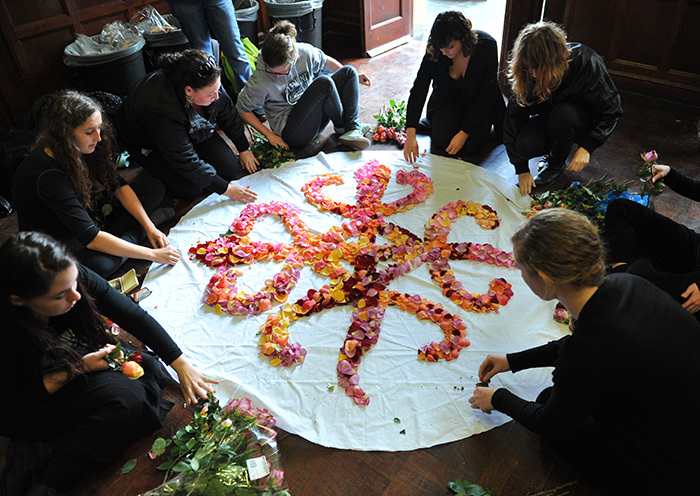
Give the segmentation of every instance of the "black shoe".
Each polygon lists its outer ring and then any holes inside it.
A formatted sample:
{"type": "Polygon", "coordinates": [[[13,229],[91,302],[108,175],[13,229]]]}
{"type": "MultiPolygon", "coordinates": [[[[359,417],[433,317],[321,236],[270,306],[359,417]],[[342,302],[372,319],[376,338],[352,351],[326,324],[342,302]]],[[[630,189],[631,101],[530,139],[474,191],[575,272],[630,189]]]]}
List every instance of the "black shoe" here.
{"type": "Polygon", "coordinates": [[[565,167],[565,162],[563,162],[556,164],[551,163],[552,158],[548,155],[546,155],[539,161],[538,172],[534,180],[537,187],[543,186],[547,186],[554,182],[562,173],[565,167]]]}
{"type": "Polygon", "coordinates": [[[424,117],[420,119],[418,126],[416,130],[416,134],[421,135],[430,135],[432,126],[430,121],[429,119],[424,117]]]}
{"type": "Polygon", "coordinates": [[[6,459],[6,465],[0,477],[0,495],[7,496],[24,495],[32,485],[34,477],[42,470],[46,467],[53,454],[51,446],[46,443],[40,442],[19,441],[11,440],[9,444],[6,459]]]}

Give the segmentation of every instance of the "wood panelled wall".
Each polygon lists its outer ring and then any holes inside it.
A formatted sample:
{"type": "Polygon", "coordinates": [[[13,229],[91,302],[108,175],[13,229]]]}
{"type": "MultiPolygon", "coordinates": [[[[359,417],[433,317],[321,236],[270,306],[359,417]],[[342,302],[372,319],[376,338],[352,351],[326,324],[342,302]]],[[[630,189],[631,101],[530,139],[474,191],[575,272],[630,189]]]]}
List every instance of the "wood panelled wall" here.
{"type": "Polygon", "coordinates": [[[587,44],[604,57],[608,68],[616,83],[620,88],[700,106],[700,0],[546,0],[544,17],[565,25],[570,40],[587,44]]]}
{"type": "Polygon", "coordinates": [[[21,127],[26,112],[36,98],[69,85],[68,74],[63,62],[63,48],[75,40],[76,34],[94,35],[99,33],[105,24],[118,20],[128,21],[138,9],[147,4],[152,4],[160,13],[169,13],[166,0],[1,0],[0,5],[0,24],[2,36],[0,40],[0,129],[6,129],[12,126],[21,127]]]}

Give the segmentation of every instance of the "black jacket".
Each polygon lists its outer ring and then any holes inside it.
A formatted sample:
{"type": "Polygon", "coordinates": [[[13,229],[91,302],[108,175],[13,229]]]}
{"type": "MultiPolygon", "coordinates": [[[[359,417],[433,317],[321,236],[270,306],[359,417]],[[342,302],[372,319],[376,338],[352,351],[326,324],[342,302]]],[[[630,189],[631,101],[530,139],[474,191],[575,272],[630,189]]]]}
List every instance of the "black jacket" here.
{"type": "Polygon", "coordinates": [[[511,162],[515,167],[517,175],[528,171],[528,161],[521,158],[515,153],[515,143],[517,135],[528,120],[530,116],[549,113],[554,105],[564,102],[576,103],[590,116],[593,124],[584,137],[579,140],[578,144],[590,153],[604,144],[614,129],[623,112],[619,92],[612,81],[601,57],[590,48],[579,43],[568,43],[570,51],[569,67],[560,85],[552,94],[551,101],[522,106],[515,101],[515,96],[511,95],[508,105],[504,127],[504,143],[511,162]]]}
{"type": "MultiPolygon", "coordinates": [[[[469,134],[473,133],[486,118],[490,124],[496,124],[498,133],[505,111],[505,104],[497,76],[498,68],[497,42],[488,34],[477,30],[478,41],[470,60],[465,74],[463,90],[464,108],[468,109],[462,118],[461,130],[469,134]]],[[[429,88],[432,80],[433,91],[427,105],[427,115],[429,120],[433,111],[445,103],[449,88],[449,67],[453,64],[450,59],[440,54],[437,61],[432,60],[429,54],[425,54],[409,96],[406,119],[406,128],[417,127],[429,88]]]]}
{"type": "Polygon", "coordinates": [[[222,87],[219,91],[219,98],[205,109],[206,119],[186,105],[185,94],[173,86],[162,71],[156,71],[142,78],[125,99],[116,115],[115,123],[120,141],[126,149],[142,149],[157,150],[167,161],[175,171],[193,183],[221,194],[227,189],[228,181],[217,175],[216,169],[199,157],[193,145],[203,142],[215,133],[217,125],[233,142],[239,153],[249,149],[249,144],[244,133],[244,125],[230,98],[222,87]]]}

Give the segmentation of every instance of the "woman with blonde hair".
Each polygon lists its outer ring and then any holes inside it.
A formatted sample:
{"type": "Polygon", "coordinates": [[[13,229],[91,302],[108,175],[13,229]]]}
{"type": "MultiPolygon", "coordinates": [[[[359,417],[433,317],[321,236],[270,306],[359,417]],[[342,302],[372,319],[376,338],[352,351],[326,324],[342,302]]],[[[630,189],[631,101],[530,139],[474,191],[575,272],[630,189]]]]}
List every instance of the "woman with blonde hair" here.
{"type": "Polygon", "coordinates": [[[279,148],[302,147],[308,144],[332,122],[342,144],[356,150],[367,149],[371,143],[364,135],[371,127],[359,121],[359,84],[370,86],[370,80],[366,74],[358,74],[353,66],[345,66],[316,47],[296,41],[296,28],[288,21],[279,21],[270,30],[264,42],[256,63],[256,70],[238,97],[237,108],[243,120],[265,136],[272,145],[279,148]],[[270,126],[265,126],[253,113],[262,106],[270,126]],[[324,69],[333,73],[323,75],[324,69]]]}
{"type": "Polygon", "coordinates": [[[179,252],[170,246],[166,235],[155,226],[172,216],[174,212],[156,211],[164,196],[165,188],[161,182],[151,177],[141,177],[128,184],[120,178],[117,172],[113,132],[98,102],[89,96],[72,90],[66,90],[52,96],[43,117],[42,131],[33,151],[18,167],[13,180],[13,188],[17,206],[19,230],[44,232],[67,244],[83,264],[105,277],[111,275],[129,258],[174,265],[179,259],[179,252]],[[141,246],[145,240],[150,246],[141,246]]]}
{"type": "Polygon", "coordinates": [[[550,185],[564,170],[567,158],[575,142],[579,146],[566,170],[579,171],[588,165],[591,154],[609,138],[623,112],[618,91],[608,73],[602,58],[590,48],[580,43],[568,43],[563,28],[552,22],[542,21],[527,25],[518,34],[508,61],[508,74],[512,87],[504,125],[504,143],[511,162],[515,167],[521,194],[530,194],[533,187],[550,185]],[[529,159],[543,155],[539,164],[537,176],[533,179],[528,163],[529,159]]]}
{"type": "Polygon", "coordinates": [[[582,215],[565,209],[551,209],[538,213],[521,226],[512,237],[516,265],[530,289],[544,301],[559,300],[573,318],[572,334],[529,350],[503,355],[489,354],[479,368],[479,379],[487,384],[499,373],[552,366],[553,385],[545,389],[534,402],[521,398],[502,387],[477,387],[469,401],[472,407],[487,413],[496,410],[506,414],[530,430],[551,440],[578,469],[610,484],[623,486],[614,494],[654,494],[657,486],[698,487],[695,473],[700,465],[700,431],[695,424],[700,402],[700,323],[668,295],[644,279],[626,274],[606,275],[603,245],[596,228],[582,215]]]}

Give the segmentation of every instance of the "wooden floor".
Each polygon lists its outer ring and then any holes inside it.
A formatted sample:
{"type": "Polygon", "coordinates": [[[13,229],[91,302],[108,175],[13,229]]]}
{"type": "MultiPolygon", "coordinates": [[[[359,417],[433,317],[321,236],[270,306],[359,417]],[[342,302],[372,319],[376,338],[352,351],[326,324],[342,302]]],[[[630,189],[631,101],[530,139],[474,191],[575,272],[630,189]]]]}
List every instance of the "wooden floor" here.
{"type": "MultiPolygon", "coordinates": [[[[449,493],[447,483],[458,478],[465,478],[489,488],[497,495],[567,494],[573,496],[610,494],[592,483],[580,480],[567,464],[554,453],[550,446],[512,421],[494,430],[452,443],[408,452],[365,452],[328,449],[282,431],[278,435],[278,445],[290,492],[296,496],[381,496],[442,496],[449,493]]],[[[625,114],[607,144],[595,152],[590,165],[580,174],[565,174],[551,187],[560,189],[573,180],[586,181],[606,174],[618,181],[635,180],[634,172],[641,166],[640,152],[657,149],[661,160],[695,176],[700,176],[700,141],[696,124],[700,109],[626,93],[622,97],[625,114]]],[[[76,489],[75,494],[81,496],[131,496],[157,486],[163,475],[155,469],[159,462],[149,460],[146,454],[153,440],[185,425],[191,417],[191,411],[176,405],[168,415],[165,428],[133,446],[109,468],[90,477],[76,489]],[[117,474],[122,465],[132,458],[140,459],[136,469],[126,476],[117,474]]],[[[415,41],[374,58],[349,60],[360,72],[366,72],[372,79],[372,87],[361,89],[361,118],[372,123],[372,115],[390,99],[406,99],[424,48],[419,41],[415,41]]],[[[700,205],[666,191],[656,202],[659,211],[700,231],[700,205]]],[[[481,157],[474,157],[472,161],[516,183],[516,178],[502,145],[493,147],[481,157]]],[[[328,129],[317,142],[301,151],[301,155],[310,156],[322,150],[327,153],[342,150],[328,129]]],[[[0,221],[0,242],[17,229],[15,214],[0,221]]],[[[182,405],[182,397],[174,384],[165,391],[177,405],[182,405]]],[[[178,204],[177,215],[182,216],[192,205],[178,204]]],[[[142,276],[147,269],[146,264],[135,263],[142,276]]],[[[6,440],[0,439],[0,451],[4,455],[6,440]]],[[[467,400],[469,392],[465,391],[463,407],[468,408],[467,400]]],[[[119,435],[119,426],[114,426],[114,436],[119,435]]],[[[427,147],[427,138],[423,138],[420,145],[427,147]]]]}

